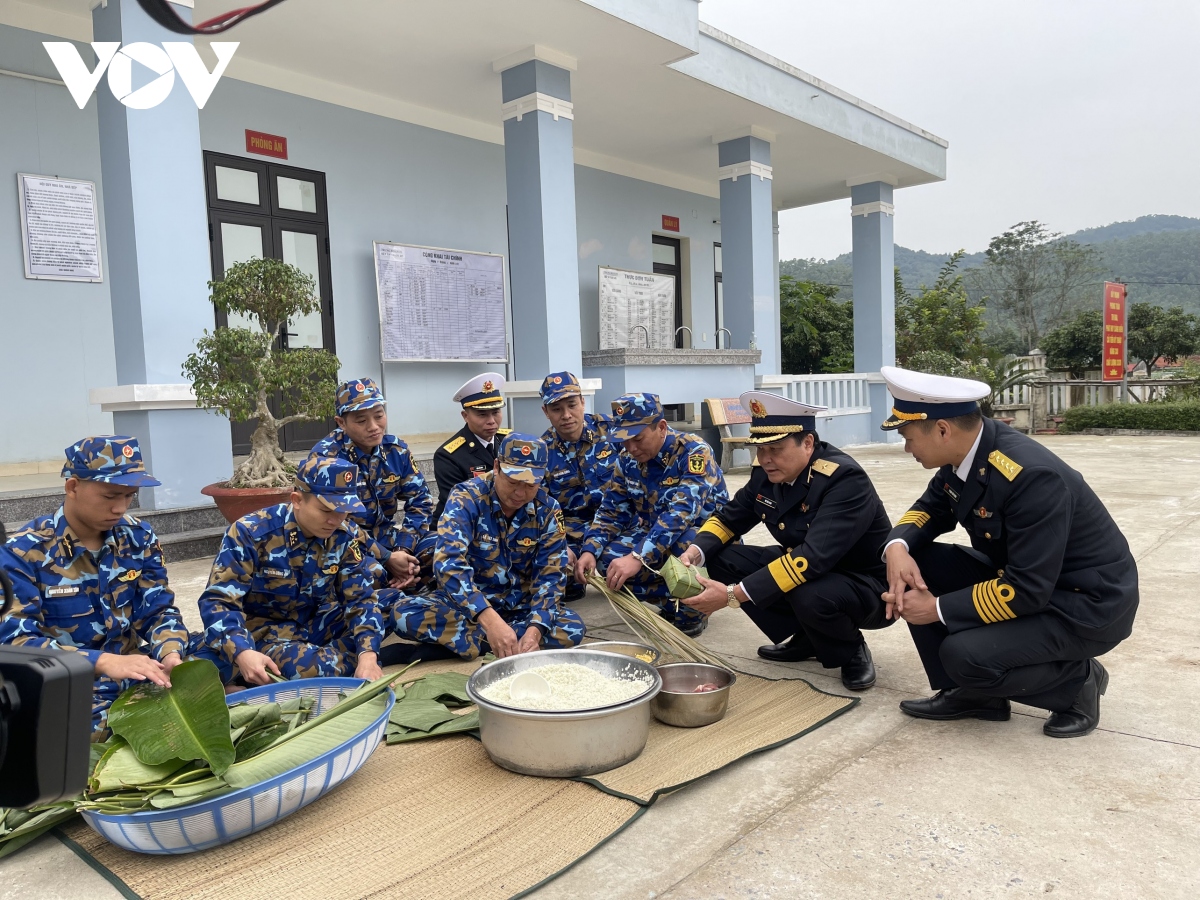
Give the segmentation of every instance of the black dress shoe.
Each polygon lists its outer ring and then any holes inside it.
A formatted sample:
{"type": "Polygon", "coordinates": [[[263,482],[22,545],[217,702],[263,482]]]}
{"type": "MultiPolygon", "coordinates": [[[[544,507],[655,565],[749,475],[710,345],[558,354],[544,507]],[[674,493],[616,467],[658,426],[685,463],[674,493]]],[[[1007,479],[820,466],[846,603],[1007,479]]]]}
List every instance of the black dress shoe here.
{"type": "Polygon", "coordinates": [[[564,600],[565,603],[573,602],[584,597],[586,593],[586,586],[578,583],[572,580],[568,585],[565,591],[564,600]]]}
{"type": "Polygon", "coordinates": [[[684,625],[677,622],[672,623],[686,636],[692,638],[697,638],[703,633],[707,626],[708,622],[707,617],[689,625],[684,625]]]}
{"type": "Polygon", "coordinates": [[[992,698],[975,695],[960,688],[940,690],[934,697],[917,700],[902,700],[899,705],[902,711],[914,717],[937,720],[948,720],[964,718],[975,718],[992,721],[1008,721],[1011,714],[1009,700],[1002,698],[992,698]]]}
{"type": "Polygon", "coordinates": [[[394,643],[380,647],[377,661],[381,668],[418,661],[425,661],[457,658],[457,654],[440,644],[420,643],[416,644],[406,643],[394,643]]]}
{"type": "Polygon", "coordinates": [[[1043,726],[1045,735],[1057,738],[1081,737],[1090,734],[1099,725],[1100,711],[1100,696],[1106,692],[1109,679],[1106,669],[1096,660],[1090,660],[1090,674],[1069,710],[1052,713],[1043,726]]]}
{"type": "Polygon", "coordinates": [[[859,647],[851,661],[841,667],[841,676],[843,684],[849,690],[861,691],[873,686],[876,681],[876,672],[871,654],[865,640],[859,647]]]}
{"type": "Polygon", "coordinates": [[[815,658],[815,651],[806,634],[800,632],[783,642],[760,646],[757,652],[759,656],[765,659],[778,662],[795,662],[815,658]]]}

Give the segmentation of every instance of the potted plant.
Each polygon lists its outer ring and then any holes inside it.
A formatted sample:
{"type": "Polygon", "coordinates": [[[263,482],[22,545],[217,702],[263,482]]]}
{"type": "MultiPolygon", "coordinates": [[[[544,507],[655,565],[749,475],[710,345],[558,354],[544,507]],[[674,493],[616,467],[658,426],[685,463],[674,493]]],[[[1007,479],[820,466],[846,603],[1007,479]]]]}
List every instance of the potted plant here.
{"type": "Polygon", "coordinates": [[[318,311],[320,302],[313,279],[297,268],[276,259],[257,258],[229,266],[222,281],[209,283],[213,305],[227,314],[239,314],[257,322],[258,328],[222,327],[204,333],[183,365],[183,375],[190,380],[199,406],[227,416],[233,422],[257,420],[249,456],[236,467],[229,480],[202,488],[230,522],[256,509],[286,501],[294,479],[294,467],[286,460],[280,442],[280,430],[292,422],[324,419],[333,415],[339,365],[337,357],[326,350],[309,348],[281,349],[276,345],[289,320],[318,311]],[[280,415],[273,414],[269,401],[276,397],[280,415]]]}

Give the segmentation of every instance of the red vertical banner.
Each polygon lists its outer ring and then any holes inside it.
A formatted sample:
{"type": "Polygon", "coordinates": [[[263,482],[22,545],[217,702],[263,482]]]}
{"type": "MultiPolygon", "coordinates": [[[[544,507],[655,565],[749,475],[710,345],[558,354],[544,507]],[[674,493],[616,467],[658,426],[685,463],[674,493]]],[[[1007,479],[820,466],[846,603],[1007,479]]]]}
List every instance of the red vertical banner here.
{"type": "Polygon", "coordinates": [[[1118,283],[1104,282],[1104,323],[1102,359],[1103,381],[1107,382],[1123,380],[1126,364],[1126,285],[1118,283]]]}

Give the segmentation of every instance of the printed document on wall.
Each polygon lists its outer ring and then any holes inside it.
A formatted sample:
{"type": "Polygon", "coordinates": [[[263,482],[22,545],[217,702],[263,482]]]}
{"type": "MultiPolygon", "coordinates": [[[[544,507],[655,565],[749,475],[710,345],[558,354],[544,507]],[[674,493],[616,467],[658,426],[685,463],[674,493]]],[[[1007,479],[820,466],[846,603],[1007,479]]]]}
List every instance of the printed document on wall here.
{"type": "Polygon", "coordinates": [[[599,279],[600,349],[639,348],[663,349],[675,347],[675,276],[632,271],[607,267],[599,267],[599,279]]]}
{"type": "Polygon", "coordinates": [[[102,281],[96,186],[94,182],[20,173],[17,177],[22,233],[22,248],[26,278],[88,282],[102,281]]]}
{"type": "Polygon", "coordinates": [[[386,361],[506,361],[504,258],[500,255],[381,242],[374,242],[374,250],[380,318],[382,359],[386,361]]]}

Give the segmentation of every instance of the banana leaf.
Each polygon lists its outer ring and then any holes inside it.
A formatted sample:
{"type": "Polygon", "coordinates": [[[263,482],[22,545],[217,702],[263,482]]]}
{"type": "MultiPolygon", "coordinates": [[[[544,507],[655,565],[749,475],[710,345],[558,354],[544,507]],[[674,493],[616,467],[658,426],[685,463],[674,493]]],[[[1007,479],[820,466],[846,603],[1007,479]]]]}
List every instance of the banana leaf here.
{"type": "Polygon", "coordinates": [[[212,775],[200,781],[165,788],[162,793],[169,793],[177,797],[197,797],[228,786],[222,777],[212,775]]]}
{"type": "Polygon", "coordinates": [[[468,676],[458,673],[438,673],[426,676],[408,685],[405,692],[404,702],[415,700],[432,700],[450,706],[458,707],[472,705],[466,691],[468,676]]]}
{"type": "Polygon", "coordinates": [[[393,725],[427,732],[444,722],[457,717],[443,704],[433,700],[407,699],[394,705],[389,717],[389,725],[393,725]]]}
{"type": "Polygon", "coordinates": [[[63,801],[32,809],[19,811],[9,810],[3,821],[5,830],[0,830],[0,858],[10,855],[62,822],[71,818],[77,813],[73,801],[63,801]],[[11,812],[20,812],[26,814],[19,817],[12,816],[11,812]]]}
{"type": "Polygon", "coordinates": [[[165,809],[195,804],[229,793],[233,790],[226,785],[222,786],[202,794],[185,796],[175,795],[165,792],[150,797],[150,806],[155,809],[165,809]]]}
{"type": "Polygon", "coordinates": [[[340,745],[365,730],[386,709],[387,699],[377,691],[355,705],[354,701],[361,690],[347,700],[280,739],[277,743],[256,755],[231,766],[221,775],[231,787],[240,788],[251,786],[282,774],[340,745]],[[349,707],[338,715],[333,714],[343,707],[349,707]]]}
{"type": "Polygon", "coordinates": [[[130,745],[122,744],[105,755],[90,779],[89,788],[92,793],[101,793],[129,788],[138,789],[144,785],[159,782],[169,777],[187,765],[189,760],[171,759],[159,765],[149,765],[138,759],[130,745]]]}
{"type": "Polygon", "coordinates": [[[243,703],[235,705],[229,707],[230,725],[232,730],[249,726],[255,719],[259,712],[258,707],[243,703]]]}
{"type": "Polygon", "coordinates": [[[453,720],[449,720],[439,725],[427,732],[417,730],[401,729],[396,726],[390,726],[385,741],[389,745],[458,733],[462,733],[476,730],[479,726],[478,709],[464,714],[454,716],[453,720]]]}
{"type": "Polygon", "coordinates": [[[410,668],[417,663],[414,662],[399,671],[363,685],[353,691],[334,707],[318,716],[310,719],[277,739],[274,747],[297,739],[319,725],[327,723],[333,719],[347,714],[362,704],[370,702],[382,694],[410,668]]]}
{"type": "Polygon", "coordinates": [[[255,755],[274,743],[277,739],[289,730],[288,723],[281,723],[262,729],[244,738],[236,744],[236,761],[240,762],[255,755]]]}
{"type": "Polygon", "coordinates": [[[181,663],[171,673],[172,685],[169,689],[150,684],[139,684],[123,693],[112,705],[109,715],[109,728],[128,742],[139,760],[150,765],[158,765],[172,759],[204,759],[217,775],[223,772],[235,761],[235,750],[231,739],[230,716],[223,687],[215,665],[207,660],[196,659],[181,663]]]}

